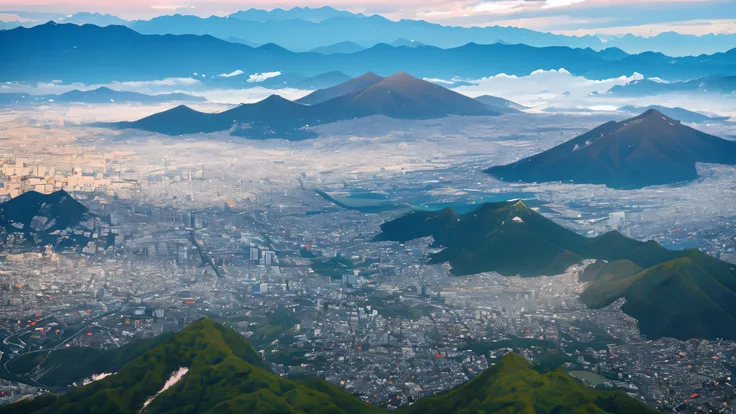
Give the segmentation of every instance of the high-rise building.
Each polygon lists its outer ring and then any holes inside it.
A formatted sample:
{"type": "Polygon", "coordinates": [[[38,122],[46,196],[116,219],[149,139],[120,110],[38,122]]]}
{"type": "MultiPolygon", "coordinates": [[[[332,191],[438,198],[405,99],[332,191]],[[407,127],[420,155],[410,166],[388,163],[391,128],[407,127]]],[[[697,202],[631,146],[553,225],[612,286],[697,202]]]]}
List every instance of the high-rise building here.
{"type": "Polygon", "coordinates": [[[263,254],[263,262],[265,266],[271,266],[277,254],[273,251],[264,251],[263,254]]]}
{"type": "Polygon", "coordinates": [[[259,249],[255,247],[250,247],[250,260],[256,262],[258,261],[260,256],[259,249]]]}

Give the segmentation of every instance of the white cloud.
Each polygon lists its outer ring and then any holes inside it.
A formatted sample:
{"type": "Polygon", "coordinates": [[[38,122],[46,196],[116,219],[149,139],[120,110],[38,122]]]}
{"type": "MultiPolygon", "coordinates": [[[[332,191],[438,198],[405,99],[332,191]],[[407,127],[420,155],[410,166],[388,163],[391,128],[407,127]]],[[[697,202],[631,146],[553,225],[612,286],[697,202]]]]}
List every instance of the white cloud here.
{"type": "Polygon", "coordinates": [[[275,72],[271,72],[257,73],[250,75],[248,80],[246,81],[249,83],[257,83],[262,82],[270,78],[276,77],[281,75],[281,72],[277,71],[275,72]]]}
{"type": "Polygon", "coordinates": [[[544,8],[551,8],[568,6],[586,1],[587,0],[546,0],[544,8]]]}
{"type": "Polygon", "coordinates": [[[505,98],[528,106],[539,107],[570,105],[575,101],[586,100],[590,95],[603,94],[615,85],[623,85],[631,81],[644,79],[641,74],[635,73],[630,76],[601,80],[593,80],[580,76],[575,76],[565,69],[556,70],[537,70],[526,76],[521,76],[502,74],[476,80],[467,81],[475,85],[455,87],[455,91],[474,97],[486,94],[505,98]]]}
{"type": "Polygon", "coordinates": [[[236,76],[244,74],[245,73],[241,70],[236,70],[234,71],[229,73],[216,75],[218,76],[217,77],[227,78],[236,76]]]}
{"type": "Polygon", "coordinates": [[[677,21],[662,23],[645,24],[633,26],[624,26],[602,27],[586,29],[556,30],[552,30],[553,33],[578,36],[589,35],[621,35],[630,34],[647,37],[652,37],[664,32],[676,32],[682,34],[701,35],[713,33],[714,34],[736,34],[736,19],[701,19],[697,20],[677,21]]]}

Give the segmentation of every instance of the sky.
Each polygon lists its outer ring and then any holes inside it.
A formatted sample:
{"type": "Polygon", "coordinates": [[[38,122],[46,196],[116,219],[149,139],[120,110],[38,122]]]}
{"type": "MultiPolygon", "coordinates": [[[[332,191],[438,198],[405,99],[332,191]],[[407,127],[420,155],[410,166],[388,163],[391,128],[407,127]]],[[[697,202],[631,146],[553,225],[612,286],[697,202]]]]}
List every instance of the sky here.
{"type": "Polygon", "coordinates": [[[261,0],[11,0],[0,0],[0,20],[29,19],[48,19],[51,13],[69,14],[82,11],[114,14],[127,19],[147,19],[163,14],[177,13],[203,16],[225,15],[252,7],[262,9],[330,6],[335,8],[370,14],[377,13],[391,19],[420,19],[447,25],[470,26],[483,26],[494,25],[523,27],[536,30],[568,34],[620,34],[655,35],[664,31],[672,31],[700,35],[710,33],[736,33],[736,0],[403,0],[357,0],[307,1],[283,0],[275,1],[261,0]],[[39,14],[19,13],[34,12],[39,14]]]}

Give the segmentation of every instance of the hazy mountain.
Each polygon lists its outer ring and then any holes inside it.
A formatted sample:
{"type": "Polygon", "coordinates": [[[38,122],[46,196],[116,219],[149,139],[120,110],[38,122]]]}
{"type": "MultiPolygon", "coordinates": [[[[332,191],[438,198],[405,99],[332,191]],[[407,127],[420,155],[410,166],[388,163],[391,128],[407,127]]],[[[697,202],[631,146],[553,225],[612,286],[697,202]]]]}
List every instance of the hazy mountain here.
{"type": "Polygon", "coordinates": [[[736,94],[736,76],[714,76],[712,77],[702,78],[678,82],[668,82],[656,79],[647,79],[632,81],[624,85],[616,85],[609,90],[609,93],[620,96],[628,96],[635,97],[675,93],[707,93],[731,95],[736,94]]]}
{"type": "Polygon", "coordinates": [[[314,48],[310,52],[323,54],[326,55],[339,53],[344,54],[354,53],[365,49],[366,48],[356,43],[347,41],[336,43],[331,45],[314,48]]]}
{"type": "Polygon", "coordinates": [[[254,349],[235,331],[211,320],[205,319],[191,324],[157,344],[153,344],[145,352],[126,363],[114,374],[62,395],[48,395],[0,407],[0,413],[22,413],[53,414],[102,412],[109,413],[164,413],[183,410],[190,413],[235,412],[266,413],[286,412],[303,413],[376,413],[384,411],[367,404],[343,390],[316,378],[295,381],[283,378],[267,369],[254,349]],[[168,381],[171,386],[163,388],[168,381]]]}
{"type": "Polygon", "coordinates": [[[731,165],[736,164],[736,142],[728,141],[687,127],[655,110],[651,109],[637,117],[617,122],[609,122],[582,135],[546,151],[505,166],[490,167],[486,172],[505,181],[543,182],[558,181],[595,184],[604,184],[609,187],[623,189],[634,189],[652,185],[660,185],[692,180],[698,177],[695,166],[696,162],[726,164],[731,165]]]}
{"type": "Polygon", "coordinates": [[[736,47],[736,35],[730,34],[697,36],[672,33],[663,33],[650,38],[629,35],[621,37],[609,36],[604,41],[598,36],[589,35],[578,37],[539,32],[523,28],[494,26],[482,27],[445,26],[420,20],[407,20],[393,21],[378,15],[367,16],[326,8],[316,9],[297,8],[287,11],[276,9],[270,12],[252,9],[227,16],[203,18],[178,15],[157,17],[147,21],[135,21],[130,24],[132,28],[143,33],[156,34],[207,34],[224,39],[239,38],[258,44],[273,42],[295,51],[303,51],[344,41],[367,45],[382,43],[391,43],[399,39],[410,39],[420,43],[445,48],[453,48],[472,42],[484,44],[496,43],[515,44],[525,44],[533,46],[561,46],[596,49],[615,48],[631,53],[654,51],[674,56],[709,54],[725,51],[736,47]]]}
{"type": "Polygon", "coordinates": [[[604,49],[599,52],[598,56],[605,60],[612,61],[617,61],[625,58],[629,56],[630,54],[618,48],[614,47],[611,47],[604,49]]]}
{"type": "Polygon", "coordinates": [[[105,87],[101,87],[96,89],[87,91],[73,90],[62,94],[52,95],[6,94],[0,93],[0,104],[15,105],[43,104],[47,105],[55,103],[93,103],[97,104],[108,103],[147,103],[147,104],[168,102],[172,101],[203,102],[207,99],[182,93],[178,93],[151,95],[126,91],[118,91],[105,87]]]}
{"type": "Polygon", "coordinates": [[[432,212],[415,211],[381,225],[381,232],[373,241],[396,241],[401,243],[418,238],[433,237],[432,247],[442,247],[441,252],[431,255],[429,264],[449,263],[454,275],[467,275],[492,271],[509,276],[519,275],[528,277],[561,274],[570,266],[586,259],[595,259],[611,262],[592,265],[580,279],[591,283],[580,297],[589,307],[605,307],[622,297],[627,299],[622,310],[639,321],[641,332],[651,338],[666,336],[682,339],[695,338],[736,338],[736,323],[727,323],[736,317],[736,268],[696,250],[671,251],[652,241],[642,242],[628,238],[615,231],[593,238],[587,238],[561,226],[530,209],[520,201],[485,204],[467,214],[458,214],[451,209],[432,212]]]}
{"type": "Polygon", "coordinates": [[[438,118],[450,115],[498,115],[485,105],[471,98],[435,84],[414,77],[404,72],[399,72],[363,89],[351,92],[315,106],[321,108],[323,112],[331,113],[346,108],[348,112],[356,116],[384,115],[392,118],[407,119],[425,119],[438,118]]]}
{"type": "Polygon", "coordinates": [[[475,98],[478,101],[482,103],[494,111],[500,113],[516,113],[528,108],[524,106],[514,102],[498,97],[487,95],[483,95],[475,98]]]}
{"type": "Polygon", "coordinates": [[[710,54],[725,51],[736,47],[736,35],[732,34],[714,34],[710,33],[702,35],[690,35],[673,32],[664,32],[655,36],[649,37],[636,36],[629,34],[622,36],[611,36],[607,37],[606,46],[619,48],[631,54],[641,53],[649,51],[654,51],[675,56],[686,56],[684,55],[697,56],[703,54],[710,54]]]}
{"type": "Polygon", "coordinates": [[[401,38],[388,43],[392,46],[397,47],[405,46],[408,47],[412,47],[427,46],[423,43],[415,40],[411,40],[403,38],[401,38]]]}
{"type": "Polygon", "coordinates": [[[442,49],[434,47],[393,47],[384,43],[349,55],[306,53],[294,53],[274,44],[266,44],[256,48],[241,44],[227,42],[208,36],[160,36],[142,35],[130,29],[119,26],[100,27],[50,23],[41,26],[0,31],[0,55],[7,57],[0,67],[0,80],[37,81],[62,80],[66,82],[105,83],[112,81],[159,79],[169,77],[189,77],[196,72],[199,78],[231,73],[248,68],[249,73],[281,72],[315,76],[326,71],[340,71],[351,76],[370,71],[385,74],[407,71],[420,77],[450,79],[456,77],[475,79],[500,73],[526,75],[536,70],[565,68],[573,74],[594,78],[609,78],[638,72],[673,80],[701,77],[734,70],[736,63],[736,51],[697,58],[673,58],[656,54],[632,55],[618,61],[608,61],[592,50],[561,47],[536,48],[524,45],[507,45],[503,44],[481,45],[472,43],[454,49],[442,49]]]}
{"type": "Polygon", "coordinates": [[[324,102],[337,97],[358,91],[380,82],[385,79],[371,72],[369,72],[360,76],[329,88],[317,90],[306,96],[296,101],[303,104],[314,105],[324,102]]]}
{"type": "Polygon", "coordinates": [[[87,208],[63,190],[48,195],[32,191],[27,192],[0,204],[0,246],[6,247],[10,245],[17,246],[35,247],[51,245],[61,249],[86,245],[87,238],[79,234],[75,234],[73,230],[88,226],[85,222],[93,219],[87,208]]]}
{"type": "Polygon", "coordinates": [[[256,9],[252,8],[244,11],[239,11],[228,16],[230,18],[248,21],[262,22],[277,21],[286,21],[296,19],[312,22],[319,22],[336,17],[365,17],[361,14],[354,14],[347,11],[337,10],[328,6],[318,8],[302,7],[296,7],[286,10],[280,8],[276,8],[269,11],[256,9]]]}
{"type": "Polygon", "coordinates": [[[652,109],[656,110],[671,118],[676,119],[682,122],[694,123],[707,122],[726,120],[729,118],[727,117],[715,117],[706,115],[678,107],[666,107],[658,105],[651,105],[646,107],[630,106],[624,106],[617,109],[621,111],[633,113],[640,113],[652,109]]]}
{"type": "Polygon", "coordinates": [[[182,106],[135,121],[106,125],[121,128],[135,128],[170,135],[178,135],[232,130],[232,135],[257,139],[280,138],[295,140],[315,137],[316,133],[309,130],[311,126],[374,115],[382,115],[393,118],[406,119],[425,119],[443,117],[451,114],[462,115],[498,115],[483,104],[458,93],[402,73],[385,78],[369,73],[340,85],[324,90],[313,99],[318,103],[311,105],[290,101],[275,95],[256,103],[242,105],[220,113],[207,114],[182,106]]]}
{"type": "Polygon", "coordinates": [[[295,83],[291,86],[298,89],[314,90],[323,88],[327,88],[341,84],[350,80],[351,78],[344,73],[337,71],[333,71],[310,77],[307,77],[295,83]]]}
{"type": "Polygon", "coordinates": [[[461,386],[441,395],[422,399],[412,405],[399,408],[396,412],[400,414],[441,414],[452,413],[459,414],[482,413],[614,413],[640,414],[657,412],[645,404],[632,398],[622,391],[597,391],[582,384],[561,370],[544,373],[537,372],[528,361],[519,354],[507,353],[493,366],[461,386]]]}

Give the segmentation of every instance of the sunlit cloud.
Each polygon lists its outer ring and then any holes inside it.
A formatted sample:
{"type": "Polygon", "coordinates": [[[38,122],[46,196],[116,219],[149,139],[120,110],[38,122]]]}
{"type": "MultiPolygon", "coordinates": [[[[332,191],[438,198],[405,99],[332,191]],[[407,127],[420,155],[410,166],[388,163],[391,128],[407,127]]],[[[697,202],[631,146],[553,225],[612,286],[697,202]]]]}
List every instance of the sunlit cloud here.
{"type": "Polygon", "coordinates": [[[654,36],[666,32],[677,32],[683,34],[699,35],[710,34],[736,34],[736,19],[718,19],[708,20],[702,19],[700,20],[692,20],[638,25],[589,28],[550,30],[555,33],[578,36],[587,35],[621,35],[630,34],[647,37],[654,36]]]}

